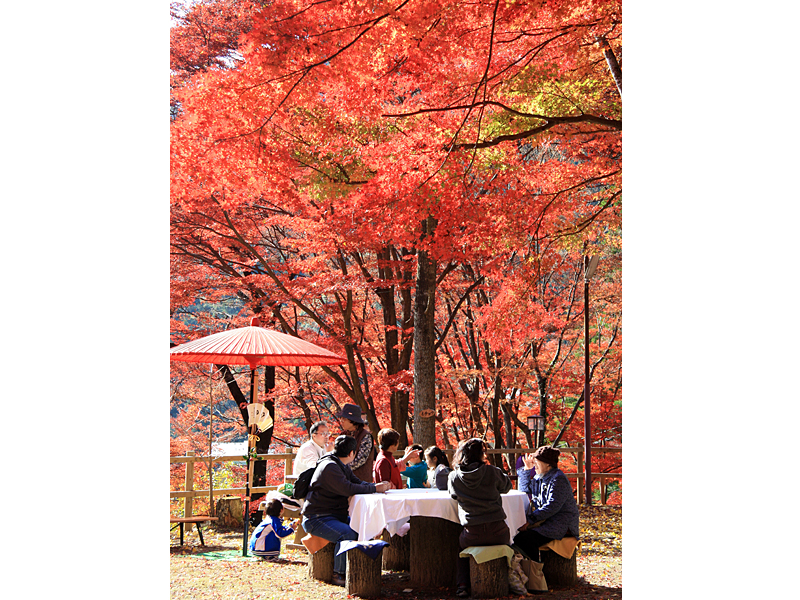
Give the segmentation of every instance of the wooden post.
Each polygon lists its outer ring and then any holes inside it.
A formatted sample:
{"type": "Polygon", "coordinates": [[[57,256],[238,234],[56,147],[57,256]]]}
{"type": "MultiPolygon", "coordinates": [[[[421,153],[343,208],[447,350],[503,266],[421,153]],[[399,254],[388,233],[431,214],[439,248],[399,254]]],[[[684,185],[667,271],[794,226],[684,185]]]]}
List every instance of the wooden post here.
{"type": "Polygon", "coordinates": [[[600,494],[601,504],[605,506],[606,502],[607,488],[606,479],[603,475],[599,475],[600,485],[600,494]]]}
{"type": "Polygon", "coordinates": [[[583,483],[584,461],[583,444],[580,442],[577,443],[578,447],[580,448],[578,452],[577,471],[577,504],[582,504],[583,500],[583,483]]]}
{"type": "Polygon", "coordinates": [[[382,558],[380,554],[374,559],[370,558],[366,553],[356,547],[346,552],[347,557],[346,578],[345,588],[348,595],[355,595],[368,598],[374,598],[381,596],[381,564],[382,558]]]}
{"type": "Polygon", "coordinates": [[[285,458],[284,483],[286,481],[286,477],[292,475],[293,471],[292,472],[293,466],[293,458],[290,456],[285,458]]]}
{"type": "Polygon", "coordinates": [[[215,516],[215,505],[213,499],[213,456],[209,452],[209,465],[208,469],[209,479],[209,516],[215,516]]]}
{"type": "Polygon", "coordinates": [[[497,598],[509,595],[509,570],[508,561],[505,556],[478,564],[474,557],[470,556],[469,562],[470,566],[470,585],[472,598],[497,598]]]}
{"type": "MultiPolygon", "coordinates": [[[[186,463],[185,491],[189,492],[193,491],[194,467],[194,460],[190,459],[186,463]]],[[[187,495],[184,499],[184,517],[190,517],[194,515],[192,513],[193,509],[193,495],[187,495]]],[[[186,452],[186,457],[195,457],[195,452],[190,450],[186,452]]]]}
{"type": "Polygon", "coordinates": [[[333,575],[335,543],[328,543],[323,548],[312,554],[309,554],[308,563],[308,575],[310,578],[331,583],[333,575]]]}

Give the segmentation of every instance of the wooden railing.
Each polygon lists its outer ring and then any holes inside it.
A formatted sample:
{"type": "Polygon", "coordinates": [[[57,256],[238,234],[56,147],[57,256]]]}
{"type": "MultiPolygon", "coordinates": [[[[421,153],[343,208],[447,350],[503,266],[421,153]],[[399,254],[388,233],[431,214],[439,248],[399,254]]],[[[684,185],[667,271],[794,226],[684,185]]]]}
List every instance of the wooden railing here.
{"type": "MultiPolygon", "coordinates": [[[[170,457],[170,464],[181,463],[186,463],[184,490],[170,491],[170,498],[184,498],[184,517],[192,516],[193,504],[193,498],[207,496],[213,507],[213,496],[232,495],[244,495],[246,487],[224,488],[213,488],[213,494],[211,489],[194,490],[194,463],[201,463],[210,467],[213,473],[213,463],[230,462],[244,462],[246,458],[241,455],[221,456],[197,456],[194,451],[187,451],[186,456],[170,457]]],[[[288,453],[286,454],[264,454],[256,455],[258,459],[270,461],[283,461],[285,465],[284,470],[284,476],[291,476],[295,454],[288,453]]],[[[279,487],[275,485],[269,486],[252,486],[252,475],[250,475],[250,494],[264,494],[279,487]]]]}
{"type": "MultiPolygon", "coordinates": [[[[186,463],[184,490],[170,491],[170,498],[184,498],[184,517],[192,516],[194,498],[209,497],[210,506],[214,506],[213,496],[232,495],[244,495],[246,487],[202,489],[194,489],[194,463],[208,465],[213,472],[213,463],[232,462],[245,462],[243,455],[219,456],[199,456],[188,450],[185,456],[170,457],[170,464],[186,463]]],[[[577,478],[577,500],[579,504],[583,502],[584,494],[584,447],[580,445],[576,447],[560,447],[561,454],[568,453],[573,455],[578,469],[578,473],[565,473],[569,479],[577,478]]],[[[284,478],[292,479],[294,453],[264,454],[257,455],[258,460],[277,461],[284,461],[284,478]]],[[[592,473],[592,480],[600,481],[600,491],[601,503],[605,505],[607,498],[607,479],[621,479],[623,473],[592,473]]],[[[516,455],[532,452],[528,448],[507,448],[505,449],[486,449],[489,455],[505,454],[509,463],[513,466],[516,462],[516,455]]],[[[251,478],[250,494],[264,494],[279,487],[275,485],[253,487],[251,478]]],[[[592,447],[592,453],[605,452],[622,452],[622,447],[592,447]]],[[[454,449],[442,449],[450,460],[454,453],[454,449]]],[[[395,455],[399,457],[404,453],[399,452],[395,455]]]]}

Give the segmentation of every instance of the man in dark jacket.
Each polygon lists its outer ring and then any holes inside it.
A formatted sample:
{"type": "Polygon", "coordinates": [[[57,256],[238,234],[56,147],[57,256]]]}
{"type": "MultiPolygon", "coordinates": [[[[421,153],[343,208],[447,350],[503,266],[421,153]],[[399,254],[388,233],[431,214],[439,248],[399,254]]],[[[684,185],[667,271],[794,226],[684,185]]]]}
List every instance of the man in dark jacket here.
{"type": "Polygon", "coordinates": [[[302,524],[304,530],[308,533],[335,543],[334,573],[332,583],[343,586],[345,582],[346,556],[337,554],[342,540],[358,540],[358,534],[349,525],[350,519],[348,511],[349,497],[353,495],[380,492],[385,492],[390,486],[389,481],[377,484],[364,482],[355,476],[348,465],[354,460],[357,443],[353,437],[341,435],[334,441],[334,451],[323,456],[318,462],[309,486],[302,513],[303,517],[302,524]]]}

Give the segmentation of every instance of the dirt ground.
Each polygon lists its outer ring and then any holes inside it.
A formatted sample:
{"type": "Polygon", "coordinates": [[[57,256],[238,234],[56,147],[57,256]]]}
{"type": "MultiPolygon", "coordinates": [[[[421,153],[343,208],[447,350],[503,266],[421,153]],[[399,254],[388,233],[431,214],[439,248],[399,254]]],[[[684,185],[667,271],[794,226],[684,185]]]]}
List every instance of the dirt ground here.
{"type": "MultiPolygon", "coordinates": [[[[172,599],[223,600],[246,600],[345,599],[349,597],[343,588],[309,579],[307,575],[307,555],[304,551],[288,550],[284,547],[281,563],[271,563],[241,557],[242,531],[219,530],[209,526],[202,529],[206,546],[201,546],[195,527],[185,534],[183,547],[179,546],[178,530],[170,532],[170,595],[172,599]],[[210,560],[199,553],[227,551],[239,550],[233,560],[210,560]]],[[[553,587],[547,593],[535,595],[557,599],[596,600],[622,599],[622,565],[621,506],[581,507],[581,544],[577,560],[580,585],[568,589],[553,587]]],[[[410,585],[408,573],[384,571],[382,577],[383,597],[388,599],[425,600],[456,597],[454,589],[415,589],[410,585]]]]}

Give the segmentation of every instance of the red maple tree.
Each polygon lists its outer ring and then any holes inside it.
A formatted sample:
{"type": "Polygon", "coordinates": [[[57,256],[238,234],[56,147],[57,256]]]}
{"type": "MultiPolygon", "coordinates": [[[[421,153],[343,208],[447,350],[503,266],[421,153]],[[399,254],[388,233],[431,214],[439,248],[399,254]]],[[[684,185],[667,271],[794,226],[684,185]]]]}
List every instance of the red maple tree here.
{"type": "Polygon", "coordinates": [[[568,443],[581,438],[581,415],[572,411],[582,389],[582,299],[576,290],[583,253],[602,255],[592,307],[593,407],[597,407],[596,439],[621,440],[620,314],[621,106],[621,6],[619,1],[469,2],[458,1],[276,2],[265,5],[216,1],[195,3],[172,32],[173,100],[179,108],[172,123],[172,304],[175,342],[228,323],[239,325],[254,312],[267,324],[341,352],[349,361],[343,368],[278,370],[278,387],[287,390],[281,409],[296,431],[283,433],[289,444],[317,417],[330,417],[343,401],[360,404],[373,431],[388,425],[426,445],[486,434],[498,448],[519,444],[518,431],[532,444],[523,415],[537,410],[548,417],[547,439],[554,439],[569,421],[562,439],[568,443]]]}

